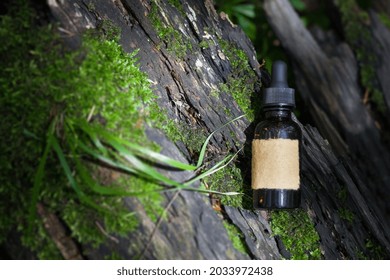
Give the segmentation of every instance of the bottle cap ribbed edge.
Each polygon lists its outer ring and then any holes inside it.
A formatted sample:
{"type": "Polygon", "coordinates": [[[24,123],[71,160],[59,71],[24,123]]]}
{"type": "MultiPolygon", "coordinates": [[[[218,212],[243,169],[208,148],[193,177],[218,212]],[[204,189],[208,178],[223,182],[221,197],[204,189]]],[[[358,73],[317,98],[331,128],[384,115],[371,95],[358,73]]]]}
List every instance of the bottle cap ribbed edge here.
{"type": "Polygon", "coordinates": [[[272,66],[272,78],[270,87],[265,89],[263,93],[263,102],[262,107],[284,106],[291,107],[295,107],[295,91],[293,88],[289,88],[287,81],[287,65],[282,61],[275,61],[272,66]]]}

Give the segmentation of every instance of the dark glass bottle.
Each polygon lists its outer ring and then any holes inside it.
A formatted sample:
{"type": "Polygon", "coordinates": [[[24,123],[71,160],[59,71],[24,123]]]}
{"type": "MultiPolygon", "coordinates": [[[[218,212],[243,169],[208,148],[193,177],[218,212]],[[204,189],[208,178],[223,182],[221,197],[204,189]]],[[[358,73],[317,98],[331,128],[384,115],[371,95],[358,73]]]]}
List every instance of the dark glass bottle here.
{"type": "Polygon", "coordinates": [[[254,208],[282,209],[287,208],[296,208],[300,206],[300,162],[299,158],[300,152],[302,133],[298,124],[291,119],[291,111],[295,106],[294,89],[288,87],[287,80],[287,67],[285,63],[281,61],[277,61],[273,64],[272,71],[272,79],[271,86],[264,91],[262,108],[264,113],[265,120],[256,125],[254,139],[252,143],[252,176],[253,204],[254,208]]]}

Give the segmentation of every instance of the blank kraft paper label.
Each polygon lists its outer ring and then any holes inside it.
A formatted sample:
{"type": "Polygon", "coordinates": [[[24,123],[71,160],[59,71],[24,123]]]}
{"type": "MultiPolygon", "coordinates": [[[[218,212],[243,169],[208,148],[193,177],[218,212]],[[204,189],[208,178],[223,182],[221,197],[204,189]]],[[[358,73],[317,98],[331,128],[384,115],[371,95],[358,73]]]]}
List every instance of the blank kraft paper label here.
{"type": "Polygon", "coordinates": [[[298,140],[282,139],[269,139],[265,140],[255,139],[252,143],[252,189],[290,189],[295,190],[299,189],[300,182],[299,171],[299,144],[298,140]]]}

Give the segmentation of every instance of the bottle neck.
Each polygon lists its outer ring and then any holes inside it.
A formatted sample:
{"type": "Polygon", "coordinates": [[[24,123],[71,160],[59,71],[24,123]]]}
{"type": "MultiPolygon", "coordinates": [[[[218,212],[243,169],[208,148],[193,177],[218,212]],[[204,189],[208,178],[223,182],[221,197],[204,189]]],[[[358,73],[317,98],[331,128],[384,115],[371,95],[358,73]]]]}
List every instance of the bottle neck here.
{"type": "Polygon", "coordinates": [[[291,119],[291,108],[282,107],[278,107],[266,108],[266,107],[262,110],[264,110],[264,114],[266,119],[291,119]]]}

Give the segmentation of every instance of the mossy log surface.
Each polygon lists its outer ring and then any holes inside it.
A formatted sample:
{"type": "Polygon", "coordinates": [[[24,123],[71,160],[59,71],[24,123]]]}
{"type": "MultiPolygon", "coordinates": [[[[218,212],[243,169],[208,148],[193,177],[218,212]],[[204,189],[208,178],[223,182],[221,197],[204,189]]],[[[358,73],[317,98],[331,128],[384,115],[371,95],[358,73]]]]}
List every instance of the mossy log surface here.
{"type": "MultiPolygon", "coordinates": [[[[217,90],[219,84],[226,82],[231,72],[231,65],[218,44],[218,40],[226,40],[244,51],[255,74],[256,79],[251,82],[260,84],[261,73],[252,44],[242,31],[226,19],[222,19],[215,11],[212,2],[189,1],[182,5],[182,9],[178,9],[165,1],[109,1],[49,1],[49,5],[56,18],[66,29],[66,33],[75,35],[68,38],[69,45],[76,47],[80,41],[79,34],[88,28],[94,28],[105,20],[110,20],[121,29],[121,43],[124,50],[129,52],[139,49],[138,56],[141,70],[147,73],[158,96],[159,107],[167,109],[168,117],[182,125],[196,130],[198,134],[210,133],[242,112],[230,94],[220,92],[218,97],[209,96],[212,89],[217,90]],[[165,42],[156,29],[156,25],[163,25],[164,30],[174,29],[181,31],[165,42]],[[176,44],[186,44],[185,57],[181,57],[183,52],[178,53],[176,44]],[[198,45],[205,40],[210,41],[210,48],[203,49],[198,45]],[[230,115],[224,114],[224,108],[229,108],[230,115]],[[152,14],[157,7],[158,16],[152,14]]],[[[166,193],[167,217],[158,226],[148,217],[137,199],[127,198],[126,203],[131,211],[135,211],[140,219],[140,227],[128,237],[111,240],[97,249],[90,248],[86,251],[88,258],[99,259],[115,251],[123,258],[164,259],[245,259],[250,258],[234,249],[222,222],[204,195],[193,192],[166,193]]],[[[209,152],[215,154],[227,154],[226,141],[234,152],[246,141],[245,129],[251,124],[246,120],[239,120],[214,137],[212,147],[209,152]]],[[[192,147],[186,147],[185,142],[175,145],[162,134],[153,128],[147,128],[147,136],[162,147],[162,153],[183,161],[190,161],[192,147]]],[[[184,181],[194,174],[162,170],[178,181],[184,181]]],[[[276,246],[273,251],[277,252],[276,246]]]]}
{"type": "MultiPolygon", "coordinates": [[[[138,55],[141,69],[147,73],[159,98],[159,106],[167,110],[169,118],[200,133],[209,133],[243,112],[238,101],[227,92],[219,91],[217,96],[211,92],[219,90],[219,85],[228,81],[234,71],[233,62],[227,56],[227,51],[222,48],[221,40],[244,52],[253,75],[252,85],[255,94],[259,94],[263,74],[257,61],[253,46],[241,29],[233,25],[226,16],[218,15],[214,9],[211,1],[184,1],[178,9],[165,0],[155,1],[130,0],[114,1],[97,1],[81,0],[63,1],[49,0],[48,4],[53,15],[60,23],[70,45],[76,48],[80,41],[79,35],[86,29],[94,28],[107,19],[121,28],[121,43],[125,51],[139,50],[138,55]],[[178,31],[180,38],[160,36],[150,16],[154,9],[156,4],[164,27],[178,31]],[[202,41],[210,41],[207,48],[202,47],[202,41]]],[[[140,219],[139,228],[126,237],[107,238],[107,242],[98,248],[92,248],[85,244],[79,244],[86,258],[100,259],[115,251],[121,258],[164,259],[279,259],[287,256],[282,243],[273,236],[265,212],[226,207],[225,214],[243,232],[249,251],[247,255],[239,252],[233,247],[220,217],[212,208],[208,199],[198,192],[166,193],[166,217],[158,223],[150,219],[137,199],[127,197],[126,202],[130,211],[135,211],[140,219]]],[[[328,142],[321,137],[317,129],[305,125],[302,159],[303,183],[303,208],[307,210],[319,235],[322,255],[327,259],[361,258],[360,253],[369,258],[376,258],[367,245],[368,239],[384,248],[384,256],[390,256],[389,229],[385,222],[386,207],[367,185],[367,178],[358,164],[346,157],[341,158],[334,154],[328,142]]],[[[355,112],[348,111],[347,103],[360,101],[358,94],[356,63],[350,50],[344,45],[340,46],[340,61],[329,60],[308,32],[306,44],[294,41],[296,22],[289,22],[290,14],[283,14],[284,6],[276,6],[286,1],[266,1],[269,14],[276,13],[274,26],[289,33],[292,47],[286,46],[298,64],[295,70],[302,78],[300,88],[317,119],[323,119],[322,133],[341,151],[356,149],[365,151],[369,163],[377,169],[379,179],[389,179],[388,165],[379,166],[376,157],[386,155],[379,143],[379,134],[372,119],[363,105],[354,107],[355,112]],[[316,98],[310,97],[310,86],[318,86],[319,81],[326,92],[322,94],[317,90],[316,98]],[[351,141],[359,138],[358,132],[372,137],[366,142],[351,141]],[[337,116],[338,122],[334,122],[331,116],[337,116]]],[[[254,121],[243,118],[216,134],[208,151],[209,155],[221,155],[236,151],[242,146],[250,147],[254,121]]],[[[164,154],[188,162],[193,161],[192,148],[181,142],[174,143],[165,135],[156,129],[148,127],[146,131],[149,138],[160,145],[164,154]]],[[[249,181],[250,153],[240,157],[244,179],[249,181]]],[[[189,178],[194,174],[162,170],[180,182],[189,178]]],[[[255,107],[249,97],[245,97],[251,110],[255,107]]],[[[385,182],[379,182],[375,190],[379,192],[385,182]]]]}

